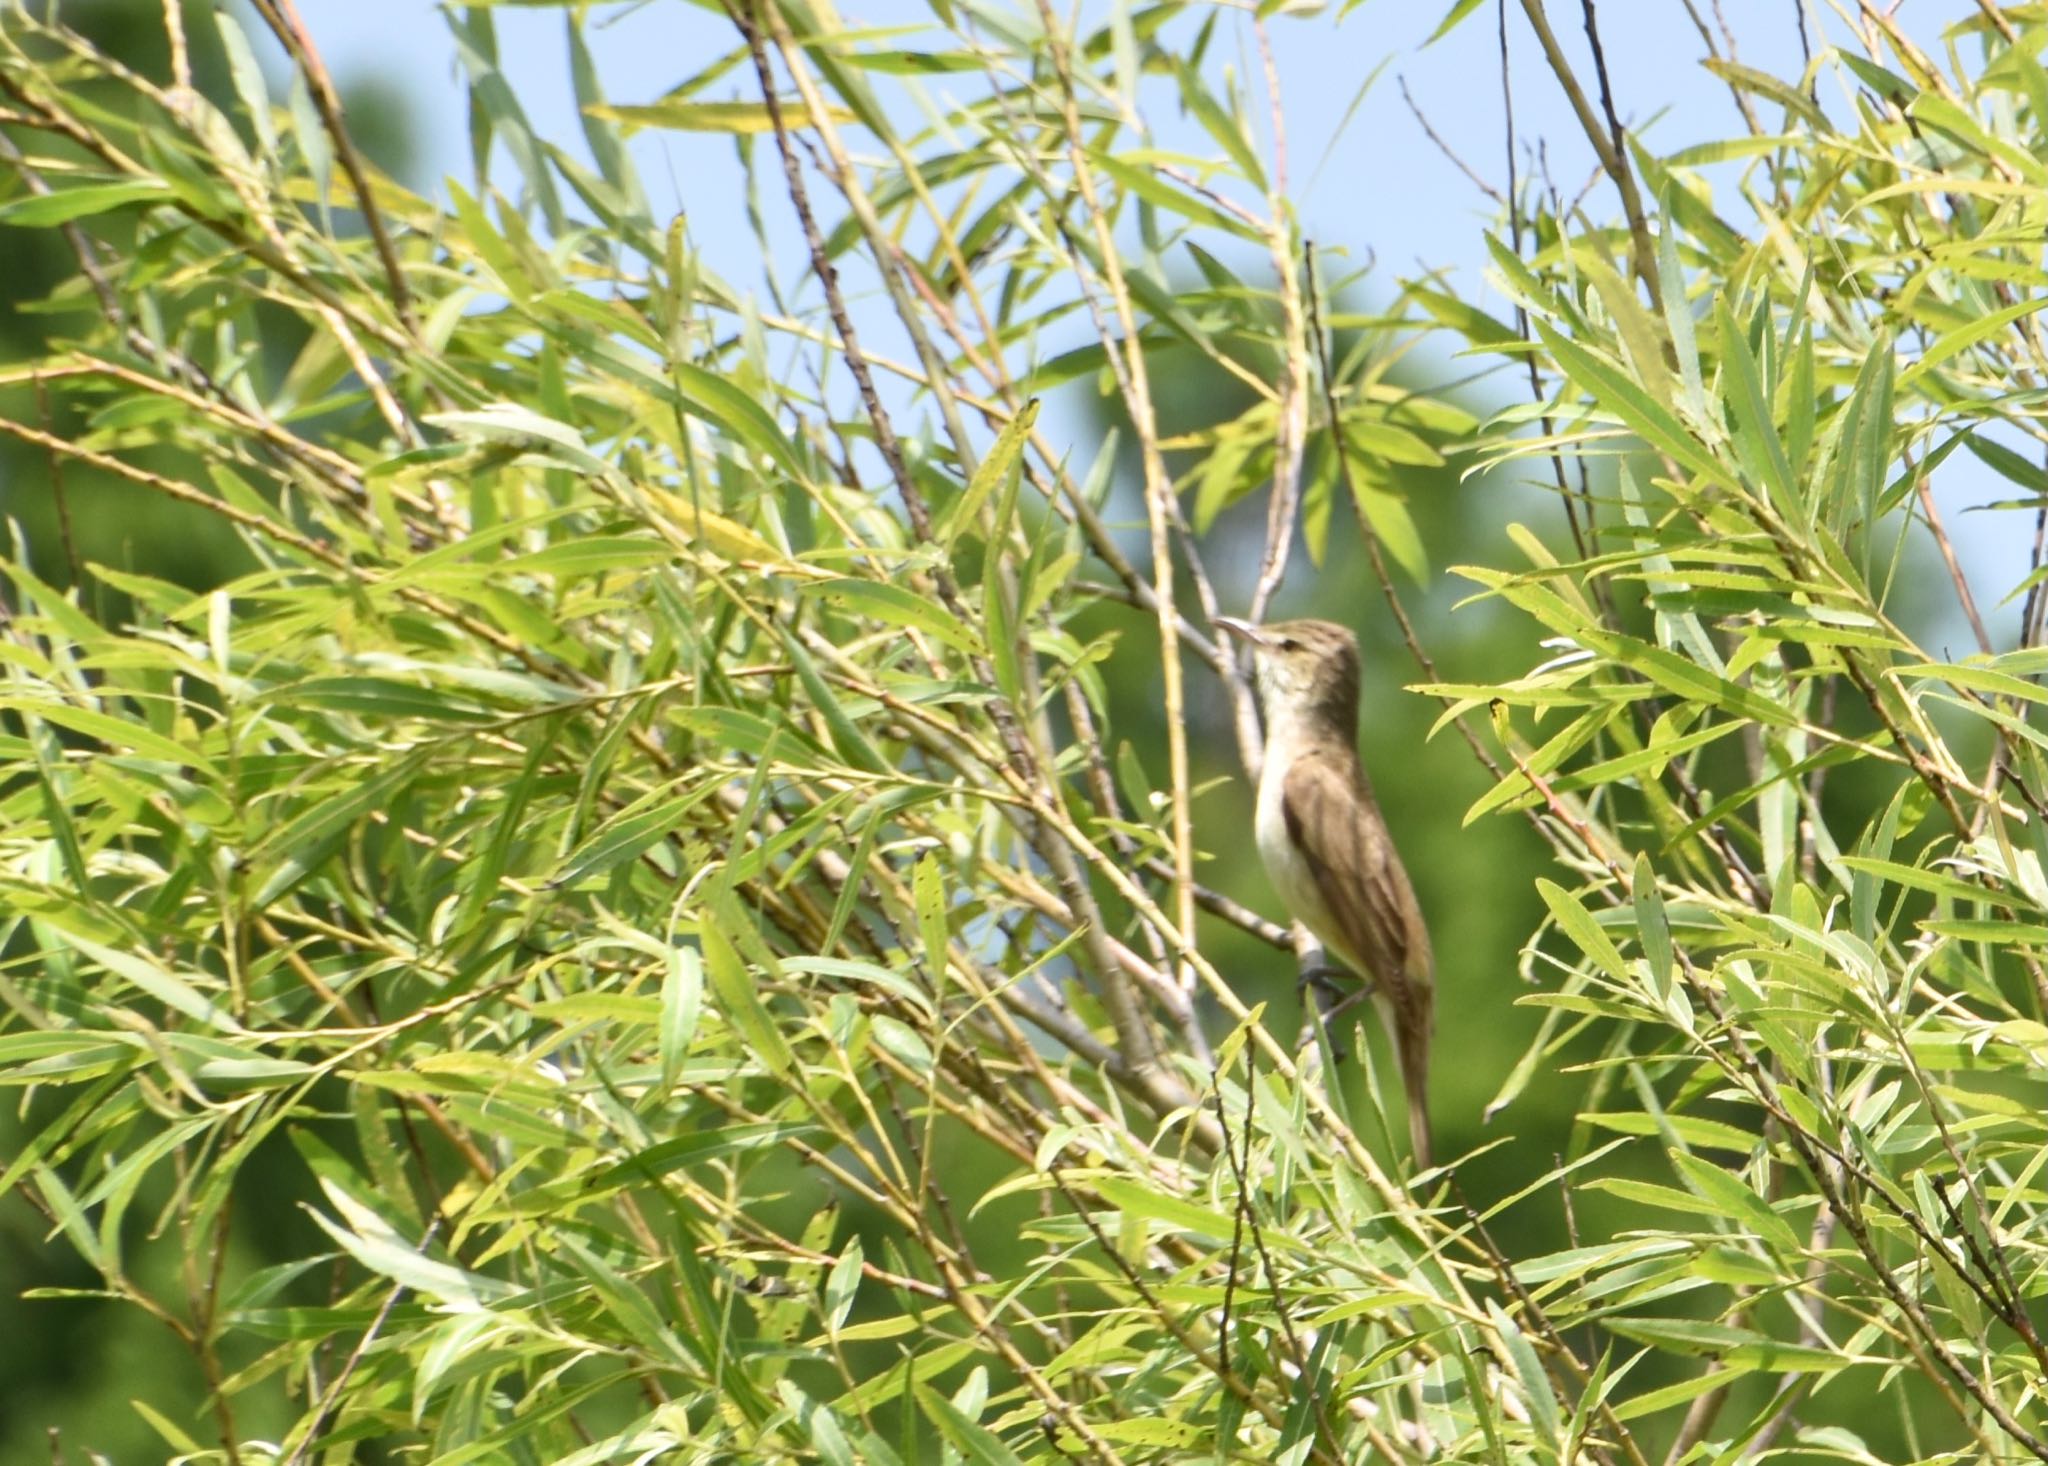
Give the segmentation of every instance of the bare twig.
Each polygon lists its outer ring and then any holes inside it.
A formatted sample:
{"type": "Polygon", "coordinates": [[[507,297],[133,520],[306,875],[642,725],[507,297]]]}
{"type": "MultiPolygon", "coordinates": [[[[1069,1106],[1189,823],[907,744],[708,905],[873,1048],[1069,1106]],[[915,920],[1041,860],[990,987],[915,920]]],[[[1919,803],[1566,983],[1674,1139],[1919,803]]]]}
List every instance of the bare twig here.
{"type": "Polygon", "coordinates": [[[1980,651],[1989,656],[1993,650],[1992,643],[1950,539],[1946,532],[1933,495],[1930,477],[1924,473],[1916,475],[1916,489],[1921,509],[1941,555],[1961,607],[1971,627],[1980,651]]]}
{"type": "Polygon", "coordinates": [[[2002,8],[1991,0],[1977,0],[1978,7],[1992,25],[2009,44],[2018,40],[2018,32],[2002,8]]]}
{"type": "MultiPolygon", "coordinates": [[[[1754,137],[1764,130],[1748,95],[1741,87],[1730,84],[1728,90],[1749,131],[1754,137]]],[[[1720,52],[1712,35],[1693,0],[1683,0],[1684,7],[1699,34],[1710,59],[1719,59],[1720,52]]],[[[1731,60],[1735,58],[1735,41],[1724,20],[1721,20],[1721,30],[1731,60]]],[[[1719,20],[1719,8],[1717,3],[1716,12],[1719,20]]]]}
{"type": "MultiPolygon", "coordinates": [[[[2028,588],[2022,605],[2021,626],[2018,647],[2023,650],[2039,644],[2042,635],[2044,611],[2048,611],[2048,597],[2044,597],[2042,570],[2048,559],[2044,559],[2044,551],[2048,551],[2048,493],[2043,493],[2036,515],[2029,561],[2028,588]]],[[[2048,482],[2048,450],[2043,451],[2043,479],[2048,482]]]]}
{"type": "MultiPolygon", "coordinates": [[[[1341,429],[1341,419],[1332,380],[1329,348],[1321,325],[1320,290],[1315,267],[1313,244],[1304,247],[1304,272],[1308,279],[1307,301],[1309,334],[1316,352],[1327,423],[1345,492],[1359,502],[1360,527],[1370,563],[1411,657],[1431,683],[1443,681],[1430,654],[1423,647],[1392,580],[1375,534],[1365,518],[1359,489],[1353,480],[1341,429]]],[[[1454,721],[1473,754],[1497,781],[1502,775],[1501,768],[1461,716],[1454,721]]]]}
{"type": "Polygon", "coordinates": [[[1437,132],[1414,98],[1403,74],[1396,79],[1403,99],[1427,138],[1438,150],[1452,164],[1487,197],[1504,208],[1508,206],[1507,196],[1483,177],[1456,152],[1437,132]]]}
{"type": "Polygon", "coordinates": [[[1253,20],[1264,70],[1276,156],[1267,201],[1266,243],[1274,271],[1281,312],[1278,347],[1281,363],[1273,445],[1273,481],[1268,503],[1266,538],[1249,605],[1248,617],[1255,622],[1262,620],[1287,571],[1299,508],[1302,464],[1307,419],[1308,367],[1301,294],[1286,197],[1286,132],[1278,73],[1263,17],[1253,20]]]}
{"type": "MultiPolygon", "coordinates": [[[[1497,0],[1497,25],[1507,173],[1507,208],[1511,250],[1519,257],[1522,250],[1522,227],[1516,153],[1516,133],[1511,78],[1509,35],[1507,25],[1507,0],[1497,0]]],[[[1570,490],[1560,454],[1554,450],[1548,455],[1555,485],[1575,550],[1580,560],[1588,557],[1594,528],[1593,510],[1589,498],[1585,503],[1585,525],[1582,530],[1578,504],[1570,490]]],[[[1541,405],[1546,401],[1539,365],[1533,352],[1523,357],[1533,403],[1541,405]]],[[[1517,335],[1526,340],[1531,334],[1528,312],[1518,298],[1514,312],[1517,335]]],[[[1545,441],[1555,441],[1555,424],[1547,411],[1540,421],[1545,441]]]]}
{"type": "Polygon", "coordinates": [[[388,284],[393,310],[409,335],[418,333],[410,287],[360,156],[346,126],[340,96],[293,0],[253,0],[256,9],[304,74],[313,103],[334,146],[335,155],[349,179],[358,208],[369,231],[388,284]]]}
{"type": "MultiPolygon", "coordinates": [[[[382,1304],[321,1396],[312,1413],[305,1421],[303,1434],[283,1466],[299,1466],[320,1436],[339,1399],[342,1390],[372,1346],[399,1300],[406,1290],[404,1283],[396,1283],[387,1292],[382,1304]]],[[[439,1223],[438,1217],[430,1225],[422,1244],[430,1241],[439,1223]]]]}
{"type": "Polygon", "coordinates": [[[1619,192],[1631,234],[1631,264],[1654,309],[1662,309],[1661,290],[1657,279],[1655,248],[1627,152],[1626,134],[1615,110],[1591,0],[1582,0],[1586,29],[1592,48],[1606,122],[1596,113],[1550,25],[1542,0],[1522,0],[1523,9],[1537,35],[1551,70],[1570,103],[1605,172],[1619,192]]]}
{"type": "MultiPolygon", "coordinates": [[[[1086,149],[1068,39],[1048,0],[1036,0],[1053,69],[1059,83],[1066,155],[1082,207],[1092,230],[1122,340],[1105,342],[1139,446],[1152,559],[1153,588],[1156,596],[1171,801],[1169,816],[1175,875],[1170,896],[1175,925],[1182,942],[1192,947],[1194,936],[1192,797],[1186,730],[1186,708],[1176,603],[1172,526],[1178,507],[1157,441],[1144,334],[1136,319],[1119,252],[1086,149]]],[[[1191,988],[1195,977],[1184,961],[1178,971],[1183,988],[1191,988]]]]}

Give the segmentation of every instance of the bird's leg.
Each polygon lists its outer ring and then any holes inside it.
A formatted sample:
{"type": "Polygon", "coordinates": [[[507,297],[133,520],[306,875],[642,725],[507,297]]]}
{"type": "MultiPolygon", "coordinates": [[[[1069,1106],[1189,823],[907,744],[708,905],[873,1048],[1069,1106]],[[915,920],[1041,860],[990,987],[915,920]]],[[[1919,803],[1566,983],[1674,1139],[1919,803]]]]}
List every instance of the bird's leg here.
{"type": "Polygon", "coordinates": [[[1316,993],[1321,1007],[1326,1012],[1344,996],[1338,980],[1346,975],[1344,969],[1319,959],[1312,964],[1305,964],[1298,972],[1296,988],[1298,998],[1312,988],[1316,993]]]}
{"type": "MultiPolygon", "coordinates": [[[[1341,1064],[1349,1054],[1331,1026],[1332,1022],[1373,991],[1374,984],[1329,961],[1323,947],[1301,927],[1296,927],[1297,949],[1301,960],[1297,978],[1297,995],[1304,1000],[1311,989],[1315,995],[1314,1012],[1329,1038],[1332,1061],[1341,1064]]],[[[1305,1018],[1304,1044],[1308,1040],[1305,1018]]]]}
{"type": "MultiPolygon", "coordinates": [[[[1377,988],[1377,983],[1370,979],[1364,979],[1356,986],[1338,996],[1335,1002],[1323,1008],[1323,1018],[1326,1023],[1337,1018],[1373,996],[1377,988]]],[[[1326,991],[1319,987],[1318,991],[1326,991]]]]}
{"type": "Polygon", "coordinates": [[[1348,1010],[1363,998],[1370,996],[1377,986],[1373,981],[1329,961],[1323,947],[1310,938],[1301,942],[1298,949],[1301,961],[1297,977],[1297,996],[1303,996],[1311,987],[1317,995],[1319,1011],[1326,1020],[1348,1010]]]}
{"type": "Polygon", "coordinates": [[[1320,1024],[1320,1016],[1334,971],[1325,959],[1323,949],[1306,927],[1296,922],[1292,932],[1299,965],[1296,981],[1296,996],[1302,1010],[1301,1028],[1297,1040],[1297,1050],[1306,1056],[1316,1051],[1316,1032],[1320,1024]],[[1316,989],[1316,1000],[1311,1004],[1308,996],[1311,988],[1316,989]]]}

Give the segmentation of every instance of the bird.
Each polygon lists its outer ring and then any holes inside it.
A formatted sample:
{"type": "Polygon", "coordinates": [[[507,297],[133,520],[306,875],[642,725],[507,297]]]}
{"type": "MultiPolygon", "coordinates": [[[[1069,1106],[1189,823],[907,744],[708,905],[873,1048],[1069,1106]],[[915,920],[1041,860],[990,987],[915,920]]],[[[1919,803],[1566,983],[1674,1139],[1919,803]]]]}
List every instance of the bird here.
{"type": "MultiPolygon", "coordinates": [[[[1367,986],[1325,1014],[1326,1020],[1368,994],[1388,1029],[1405,1085],[1412,1151],[1421,1171],[1434,1166],[1426,1087],[1434,1022],[1434,972],[1430,938],[1417,898],[1372,792],[1356,743],[1360,706],[1360,652],[1354,632],[1331,621],[1304,619],[1257,624],[1230,617],[1215,617],[1215,624],[1251,648],[1266,737],[1256,805],[1255,838],[1268,878],[1289,914],[1367,986]]],[[[1304,982],[1327,974],[1311,971],[1304,982]]]]}

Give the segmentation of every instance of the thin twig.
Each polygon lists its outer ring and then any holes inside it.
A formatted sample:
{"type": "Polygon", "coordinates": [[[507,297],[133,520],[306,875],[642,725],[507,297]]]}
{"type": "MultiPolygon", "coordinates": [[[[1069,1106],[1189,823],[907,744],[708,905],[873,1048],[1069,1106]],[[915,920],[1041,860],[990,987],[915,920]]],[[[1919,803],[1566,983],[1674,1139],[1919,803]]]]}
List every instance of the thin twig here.
{"type": "MultiPolygon", "coordinates": [[[[1506,0],[1497,0],[1497,23],[1507,171],[1507,207],[1511,251],[1518,257],[1522,254],[1522,232],[1516,154],[1515,113],[1513,103],[1506,0]]],[[[1582,531],[1578,505],[1570,489],[1560,454],[1554,448],[1549,455],[1553,479],[1577,556],[1582,560],[1590,555],[1590,540],[1594,532],[1594,517],[1590,499],[1585,504],[1586,525],[1582,531]]],[[[1535,353],[1523,354],[1532,401],[1541,408],[1547,401],[1535,353]]],[[[1527,309],[1517,297],[1514,314],[1517,336],[1526,340],[1532,335],[1527,309]]],[[[1545,441],[1556,441],[1555,423],[1546,410],[1539,421],[1545,441]]]]}
{"type": "MultiPolygon", "coordinates": [[[[403,1283],[396,1283],[389,1289],[381,1306],[322,1395],[313,1412],[307,1419],[303,1435],[289,1457],[285,1459],[284,1466],[299,1466],[320,1435],[339,1398],[341,1391],[370,1349],[406,1288],[403,1283]]],[[[422,1243],[430,1242],[440,1223],[438,1216],[429,1226],[422,1243]]]]}
{"type": "MultiPolygon", "coordinates": [[[[71,586],[82,594],[83,572],[74,533],[64,472],[64,455],[54,447],[46,449],[52,500],[58,520],[59,534],[71,586]]],[[[54,441],[46,381],[41,373],[35,373],[34,380],[38,417],[44,433],[54,441]]]]}
{"type": "Polygon", "coordinates": [[[1990,0],[1977,0],[1978,7],[1993,26],[2009,44],[2018,40],[2018,33],[2001,7],[1990,0]]]}
{"type": "MultiPolygon", "coordinates": [[[[1060,82],[1060,104],[1067,158],[1080,203],[1095,233],[1095,243],[1122,341],[1104,341],[1139,443],[1156,599],[1170,793],[1169,830],[1175,873],[1171,894],[1173,918],[1182,944],[1193,947],[1195,922],[1191,776],[1186,731],[1186,707],[1176,602],[1172,526],[1178,505],[1158,444],[1143,333],[1136,318],[1120,259],[1121,250],[1102,202],[1086,147],[1068,39],[1049,0],[1036,0],[1054,73],[1060,82]]],[[[1184,960],[1177,973],[1184,988],[1193,988],[1194,974],[1184,960]]]]}
{"type": "Polygon", "coordinates": [[[1460,156],[1437,132],[1414,98],[1406,81],[1405,74],[1397,75],[1397,83],[1404,101],[1429,141],[1486,196],[1497,204],[1506,207],[1507,199],[1500,189],[1491,184],[1460,156]]]}
{"type": "Polygon", "coordinates": [[[1249,619],[1260,622],[1284,579],[1291,554],[1301,493],[1301,471],[1307,422],[1308,367],[1301,296],[1286,199],[1286,130],[1277,68],[1263,17],[1252,23],[1264,68],[1276,160],[1267,199],[1268,220],[1265,235],[1281,308],[1278,348],[1282,359],[1275,418],[1272,486],[1268,503],[1266,538],[1249,605],[1249,619]]]}
{"type": "Polygon", "coordinates": [[[253,0],[254,6],[307,79],[309,93],[350,184],[386,276],[393,310],[409,335],[418,335],[411,291],[389,231],[378,206],[366,170],[345,123],[341,99],[293,0],[253,0]]]}
{"type": "Polygon", "coordinates": [[[1933,496],[1930,475],[1916,473],[1916,488],[1922,511],[1941,555],[1962,609],[1971,627],[1981,652],[1989,656],[1993,651],[1992,643],[1954,549],[1947,534],[1933,496]]]}
{"type": "MultiPolygon", "coordinates": [[[[1764,131],[1748,94],[1742,88],[1730,83],[1728,90],[1750,133],[1754,136],[1764,131]]],[[[1700,36],[1709,58],[1718,60],[1720,53],[1713,36],[1700,14],[1693,0],[1682,0],[1684,7],[1700,36]]],[[[1722,31],[1731,61],[1735,58],[1735,47],[1733,35],[1722,20],[1722,31]]]]}
{"type": "MultiPolygon", "coordinates": [[[[2043,576],[2044,552],[2048,552],[2048,491],[2043,491],[2037,509],[2029,563],[2028,588],[2022,607],[2019,649],[2024,650],[2039,643],[2042,633],[2044,611],[2048,613],[2048,597],[2044,597],[2043,576]]],[[[2044,448],[2042,470],[2044,484],[2048,484],[2048,448],[2044,448]]]]}
{"type": "MultiPolygon", "coordinates": [[[[1256,912],[1220,892],[1198,882],[1195,886],[1196,902],[1203,909],[1264,942],[1291,953],[1294,948],[1293,935],[1288,927],[1265,919],[1256,912]]],[[[1145,871],[1160,879],[1170,879],[1171,867],[1153,857],[1145,862],[1145,871]]]]}
{"type": "Polygon", "coordinates": [[[1661,290],[1657,278],[1655,249],[1626,149],[1626,135],[1614,107],[1591,0],[1582,0],[1587,32],[1593,46],[1596,73],[1607,118],[1606,125],[1594,109],[1553,32],[1541,0],[1522,0],[1523,9],[1532,24],[1550,67],[1594,149],[1602,168],[1619,192],[1631,237],[1631,265],[1654,310],[1662,310],[1661,290]]]}
{"type": "MultiPolygon", "coordinates": [[[[1316,354],[1327,421],[1343,487],[1359,506],[1361,534],[1372,568],[1411,657],[1431,683],[1440,683],[1444,680],[1419,638],[1394,585],[1376,536],[1365,518],[1361,492],[1352,477],[1332,375],[1330,351],[1321,325],[1320,290],[1312,244],[1304,245],[1304,272],[1307,278],[1308,331],[1316,354]]],[[[1496,780],[1504,776],[1501,768],[1460,715],[1454,722],[1474,755],[1496,780]]]]}

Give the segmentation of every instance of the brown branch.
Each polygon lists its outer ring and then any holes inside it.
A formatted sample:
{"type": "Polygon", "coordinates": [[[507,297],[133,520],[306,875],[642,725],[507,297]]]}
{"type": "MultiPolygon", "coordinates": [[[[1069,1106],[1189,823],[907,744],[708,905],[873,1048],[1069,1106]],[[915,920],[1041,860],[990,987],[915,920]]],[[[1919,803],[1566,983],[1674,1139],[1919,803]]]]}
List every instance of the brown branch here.
{"type": "Polygon", "coordinates": [[[1971,627],[1980,651],[1989,657],[1993,652],[1993,645],[1955,551],[1947,534],[1933,496],[1930,476],[1916,473],[1916,488],[1923,514],[1936,543],[1963,611],[1971,627]]]}
{"type": "MultiPolygon", "coordinates": [[[[1307,302],[1309,332],[1315,349],[1321,380],[1321,391],[1341,482],[1358,507],[1362,538],[1375,576],[1398,626],[1409,653],[1429,681],[1440,684],[1443,680],[1430,654],[1423,647],[1388,570],[1377,538],[1366,519],[1361,492],[1353,479],[1332,377],[1330,352],[1321,323],[1321,292],[1316,276],[1313,244],[1304,245],[1304,269],[1308,279],[1307,302]]],[[[1497,781],[1504,773],[1461,716],[1453,721],[1476,758],[1497,781]]]]}
{"type": "MultiPolygon", "coordinates": [[[[75,537],[64,473],[64,455],[53,447],[46,449],[52,499],[58,522],[59,534],[71,586],[82,595],[83,572],[75,537]]],[[[35,395],[39,420],[46,435],[55,438],[49,431],[51,427],[50,406],[45,378],[39,373],[34,376],[35,395]]]]}
{"type": "Polygon", "coordinates": [[[417,337],[418,329],[411,292],[392,239],[378,207],[364,165],[348,131],[339,94],[293,0],[251,0],[257,10],[305,76],[312,101],[334,146],[336,157],[348,177],[360,211],[369,230],[389,285],[393,310],[409,335],[417,337]]]}
{"type": "MultiPolygon", "coordinates": [[[[1268,920],[1249,908],[1210,887],[1197,883],[1195,889],[1197,904],[1203,909],[1268,944],[1291,953],[1294,949],[1294,940],[1289,927],[1268,920]]],[[[1156,878],[1171,879],[1171,868],[1154,858],[1145,861],[1144,870],[1156,878]]]]}
{"type": "Polygon", "coordinates": [[[1991,0],[1977,0],[1978,6],[1992,25],[2009,44],[2018,40],[2018,33],[2000,7],[1991,0]]]}
{"type": "Polygon", "coordinates": [[[1435,129],[1414,98],[1403,74],[1397,76],[1397,83],[1403,99],[1427,138],[1438,150],[1452,164],[1487,197],[1504,207],[1508,204],[1507,197],[1464,160],[1435,129]]]}
{"type": "Polygon", "coordinates": [[[1536,33],[1548,63],[1596,153],[1602,168],[1619,192],[1632,239],[1631,264],[1654,309],[1662,311],[1662,299],[1655,266],[1656,253],[1626,149],[1626,133],[1615,110],[1591,0],[1582,0],[1587,33],[1592,45],[1606,123],[1594,109],[1550,25],[1542,0],[1522,0],[1523,9],[1536,33]]]}
{"type": "MultiPolygon", "coordinates": [[[[1265,542],[1247,613],[1253,622],[1261,621],[1284,579],[1290,559],[1302,489],[1301,472],[1307,426],[1308,362],[1303,343],[1304,324],[1301,297],[1285,197],[1287,158],[1285,121],[1277,68],[1264,19],[1253,20],[1268,96],[1275,157],[1272,181],[1267,196],[1268,222],[1263,230],[1273,267],[1281,312],[1279,350],[1282,358],[1275,415],[1272,488],[1269,497],[1265,542]]],[[[1190,544],[1189,560],[1199,566],[1199,558],[1190,544]]]]}
{"type": "MultiPolygon", "coordinates": [[[[1519,187],[1506,0],[1497,0],[1497,26],[1507,174],[1506,200],[1511,250],[1519,259],[1522,248],[1522,226],[1519,204],[1519,187]]],[[[1560,453],[1554,447],[1547,456],[1576,554],[1582,561],[1590,555],[1590,541],[1595,532],[1594,513],[1589,494],[1585,499],[1585,529],[1581,528],[1578,503],[1570,489],[1560,453]]],[[[1523,353],[1532,402],[1540,408],[1547,402],[1535,354],[1523,353]]],[[[1517,335],[1525,340],[1531,337],[1529,313],[1518,297],[1513,311],[1517,335]]],[[[1539,422],[1545,441],[1556,441],[1555,425],[1551,415],[1544,411],[1539,422]]]]}

